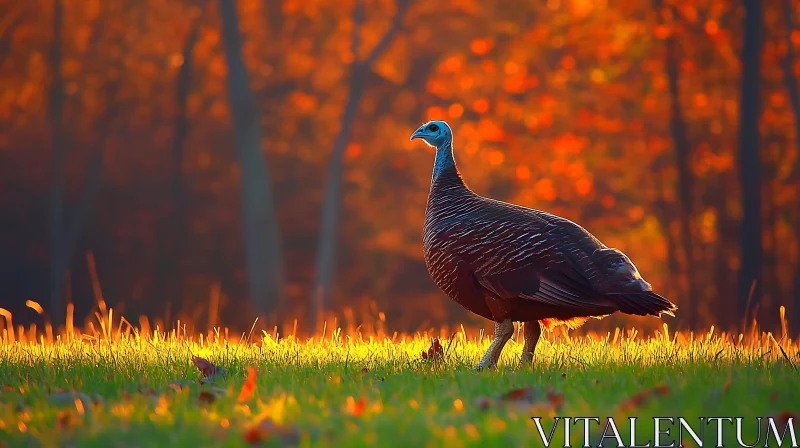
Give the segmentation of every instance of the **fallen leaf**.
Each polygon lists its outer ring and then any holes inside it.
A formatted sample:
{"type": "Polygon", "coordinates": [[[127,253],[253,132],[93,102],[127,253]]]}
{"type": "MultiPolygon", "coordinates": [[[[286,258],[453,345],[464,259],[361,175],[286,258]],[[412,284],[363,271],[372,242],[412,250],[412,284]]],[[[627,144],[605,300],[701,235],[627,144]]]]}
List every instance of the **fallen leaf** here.
{"type": "Polygon", "coordinates": [[[243,385],[241,389],[240,393],[238,397],[238,401],[241,402],[249,401],[254,394],[256,386],[256,370],[252,367],[248,367],[248,376],[246,381],[243,385]]]}
{"type": "Polygon", "coordinates": [[[279,438],[283,445],[295,445],[299,443],[300,439],[300,434],[297,428],[277,424],[268,418],[266,418],[249,427],[242,435],[244,440],[251,445],[258,445],[274,438],[279,438]]]}
{"type": "Polygon", "coordinates": [[[206,404],[210,404],[216,401],[217,397],[217,395],[205,390],[203,390],[198,393],[198,398],[200,402],[206,404]]]}
{"type": "Polygon", "coordinates": [[[362,415],[365,409],[365,401],[364,397],[361,397],[358,402],[357,401],[353,410],[353,415],[358,416],[362,415]]]}
{"type": "Polygon", "coordinates": [[[348,396],[345,405],[343,409],[345,413],[356,416],[362,415],[365,409],[366,402],[363,396],[356,402],[352,396],[348,396]]]}
{"type": "Polygon", "coordinates": [[[475,406],[481,410],[485,410],[492,406],[492,400],[484,396],[479,396],[475,401],[475,406]]]}
{"type": "Polygon", "coordinates": [[[227,370],[223,368],[216,366],[208,360],[193,355],[192,360],[197,368],[200,370],[202,377],[199,381],[201,385],[207,383],[216,381],[220,377],[227,375],[227,370]]]}
{"type": "Polygon", "coordinates": [[[780,428],[784,428],[788,423],[790,419],[794,422],[798,422],[798,416],[794,413],[790,411],[783,411],[774,417],[774,421],[776,425],[780,428]]]}
{"type": "Polygon", "coordinates": [[[143,388],[137,388],[138,392],[146,396],[151,396],[154,394],[154,390],[151,388],[141,389],[143,388]]]}
{"type": "Polygon", "coordinates": [[[59,406],[67,406],[73,409],[69,411],[77,409],[81,415],[88,415],[92,410],[91,406],[92,402],[91,398],[87,394],[80,392],[63,392],[49,396],[47,401],[50,405],[59,406]]]}
{"type": "Polygon", "coordinates": [[[657,383],[653,388],[653,392],[657,395],[662,396],[666,396],[670,394],[671,390],[667,385],[661,383],[657,383]]]}
{"type": "Polygon", "coordinates": [[[534,395],[532,387],[523,388],[513,389],[501,395],[499,399],[506,401],[517,401],[522,400],[533,401],[534,395]]]}
{"type": "Polygon", "coordinates": [[[192,361],[203,377],[209,377],[214,375],[219,372],[219,368],[209,361],[201,357],[193,356],[192,361]]]}
{"type": "Polygon", "coordinates": [[[732,380],[732,376],[729,372],[729,374],[726,380],[726,381],[723,386],[722,389],[723,394],[727,394],[731,386],[732,380]]]}
{"type": "Polygon", "coordinates": [[[57,417],[57,426],[61,429],[68,429],[75,424],[75,420],[71,411],[72,410],[63,409],[58,412],[57,417]]]}
{"type": "Polygon", "coordinates": [[[632,411],[640,407],[652,397],[655,395],[664,397],[671,393],[670,387],[662,383],[658,383],[651,388],[642,391],[621,402],[619,406],[621,410],[628,412],[632,411]]]}
{"type": "Polygon", "coordinates": [[[526,387],[522,388],[513,389],[498,396],[494,399],[487,398],[482,396],[477,398],[474,405],[483,411],[493,406],[500,407],[508,407],[522,411],[530,410],[535,407],[539,413],[543,413],[558,410],[562,407],[565,401],[563,394],[552,390],[549,388],[544,392],[539,388],[526,387]]]}
{"type": "Polygon", "coordinates": [[[443,360],[444,356],[444,351],[439,339],[437,338],[433,338],[430,348],[426,351],[422,352],[421,356],[423,360],[433,362],[435,363],[443,360]]]}
{"type": "Polygon", "coordinates": [[[645,390],[634,395],[620,403],[620,408],[624,411],[629,412],[637,409],[642,406],[647,399],[651,396],[652,392],[649,390],[645,390]]]}
{"type": "Polygon", "coordinates": [[[548,389],[547,394],[547,398],[551,405],[557,410],[558,410],[563,406],[565,399],[563,394],[556,392],[552,390],[548,389]]]}

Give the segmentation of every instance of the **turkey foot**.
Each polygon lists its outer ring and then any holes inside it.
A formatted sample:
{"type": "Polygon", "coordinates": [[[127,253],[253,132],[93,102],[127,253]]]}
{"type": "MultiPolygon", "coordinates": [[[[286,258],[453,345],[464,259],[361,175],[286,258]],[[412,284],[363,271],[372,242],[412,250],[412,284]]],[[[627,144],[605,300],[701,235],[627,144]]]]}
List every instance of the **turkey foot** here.
{"type": "Polygon", "coordinates": [[[507,342],[512,336],[514,329],[512,321],[509,318],[500,323],[495,323],[494,338],[489,348],[479,363],[476,367],[476,370],[480,371],[484,369],[490,369],[496,367],[498,361],[504,347],[507,342]]]}
{"type": "Polygon", "coordinates": [[[520,364],[524,366],[532,363],[536,346],[541,334],[541,327],[539,321],[530,321],[524,323],[523,335],[524,337],[524,345],[521,357],[520,364]]]}

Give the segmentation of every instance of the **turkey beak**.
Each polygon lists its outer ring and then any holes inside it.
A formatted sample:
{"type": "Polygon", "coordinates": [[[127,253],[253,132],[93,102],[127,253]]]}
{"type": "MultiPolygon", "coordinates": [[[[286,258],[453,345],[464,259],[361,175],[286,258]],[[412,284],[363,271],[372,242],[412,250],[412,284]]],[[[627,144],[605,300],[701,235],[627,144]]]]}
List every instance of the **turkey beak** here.
{"type": "Polygon", "coordinates": [[[410,137],[410,141],[412,141],[416,138],[423,138],[424,136],[424,129],[425,128],[421,127],[415,131],[410,137]]]}

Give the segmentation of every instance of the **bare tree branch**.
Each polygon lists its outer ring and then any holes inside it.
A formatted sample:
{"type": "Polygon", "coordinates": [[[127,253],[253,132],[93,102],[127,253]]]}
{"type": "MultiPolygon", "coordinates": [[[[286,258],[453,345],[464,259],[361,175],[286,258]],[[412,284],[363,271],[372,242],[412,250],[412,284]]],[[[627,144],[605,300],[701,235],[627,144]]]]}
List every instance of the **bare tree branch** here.
{"type": "Polygon", "coordinates": [[[13,42],[13,37],[15,30],[23,23],[24,13],[20,10],[18,10],[6,15],[2,23],[0,23],[0,64],[1,66],[10,55],[13,42]]]}
{"type": "Polygon", "coordinates": [[[388,46],[393,40],[397,32],[402,28],[405,15],[411,4],[410,0],[398,0],[397,3],[397,11],[396,11],[389,29],[386,33],[374,48],[367,58],[363,61],[363,66],[369,67],[384,53],[388,46]]]}
{"type": "Polygon", "coordinates": [[[354,60],[357,61],[360,50],[361,42],[360,33],[365,17],[365,9],[364,0],[357,0],[353,12],[353,26],[351,38],[351,51],[353,54],[354,60]]]}

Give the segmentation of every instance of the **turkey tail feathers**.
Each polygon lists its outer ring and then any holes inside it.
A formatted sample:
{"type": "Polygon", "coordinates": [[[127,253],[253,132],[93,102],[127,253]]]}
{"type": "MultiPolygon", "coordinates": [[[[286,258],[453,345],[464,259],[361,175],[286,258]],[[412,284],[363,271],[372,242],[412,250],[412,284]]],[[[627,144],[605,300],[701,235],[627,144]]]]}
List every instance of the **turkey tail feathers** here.
{"type": "Polygon", "coordinates": [[[642,316],[651,315],[659,317],[663,314],[673,316],[678,307],[665,298],[653,292],[645,292],[634,294],[614,294],[605,296],[616,302],[620,311],[627,314],[640,315],[642,316]]]}

